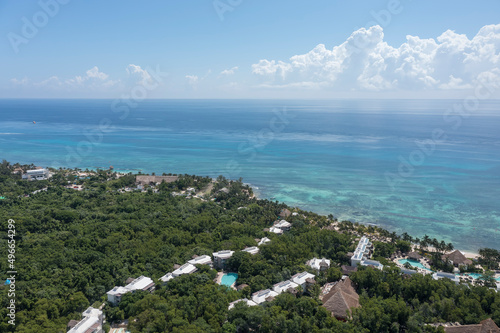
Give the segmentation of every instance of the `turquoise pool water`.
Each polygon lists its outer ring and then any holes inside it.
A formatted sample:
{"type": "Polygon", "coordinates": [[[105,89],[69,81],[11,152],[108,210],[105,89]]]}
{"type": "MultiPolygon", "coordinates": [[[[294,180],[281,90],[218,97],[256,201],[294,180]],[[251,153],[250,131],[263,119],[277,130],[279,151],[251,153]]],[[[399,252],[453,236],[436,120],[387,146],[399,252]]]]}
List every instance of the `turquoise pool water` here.
{"type": "MultiPolygon", "coordinates": [[[[477,279],[481,277],[482,275],[483,274],[475,273],[466,273],[466,275],[473,277],[475,279],[477,279]]],[[[500,277],[499,277],[497,278],[495,279],[500,282],[500,277]]]]}
{"type": "Polygon", "coordinates": [[[224,285],[230,287],[235,283],[238,277],[238,274],[236,273],[225,273],[222,277],[221,281],[221,285],[224,285]]]}
{"type": "Polygon", "coordinates": [[[432,271],[424,266],[418,261],[413,260],[409,259],[402,259],[398,260],[398,262],[403,265],[406,263],[409,263],[411,266],[423,269],[430,271],[432,271]]]}

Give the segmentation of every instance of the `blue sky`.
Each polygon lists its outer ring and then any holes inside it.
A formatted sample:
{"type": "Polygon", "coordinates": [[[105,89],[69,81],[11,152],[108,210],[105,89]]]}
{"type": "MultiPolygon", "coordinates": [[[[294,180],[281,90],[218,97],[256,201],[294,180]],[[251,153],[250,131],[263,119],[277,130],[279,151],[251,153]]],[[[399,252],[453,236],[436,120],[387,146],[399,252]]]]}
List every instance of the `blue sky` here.
{"type": "Polygon", "coordinates": [[[260,98],[419,97],[440,98],[465,96],[484,80],[496,83],[499,78],[500,28],[500,1],[494,0],[477,2],[465,1],[430,1],[388,0],[344,1],[322,0],[313,1],[215,0],[169,1],[120,1],[70,0],[12,1],[0,0],[0,60],[2,64],[0,79],[0,97],[34,97],[113,98],[128,93],[138,85],[155,80],[151,72],[156,69],[166,73],[158,84],[148,86],[147,98],[260,98]],[[37,32],[26,35],[26,21],[30,24],[38,23],[37,32]],[[58,6],[57,13],[50,13],[42,4],[54,9],[54,3],[58,6]],[[351,43],[361,35],[363,43],[351,43]]]}

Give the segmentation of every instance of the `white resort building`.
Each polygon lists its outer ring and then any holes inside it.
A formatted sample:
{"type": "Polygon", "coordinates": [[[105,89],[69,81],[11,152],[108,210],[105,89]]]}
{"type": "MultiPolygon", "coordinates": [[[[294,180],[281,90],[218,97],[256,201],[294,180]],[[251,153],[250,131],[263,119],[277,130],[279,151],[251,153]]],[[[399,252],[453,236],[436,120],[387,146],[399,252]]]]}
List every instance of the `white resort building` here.
{"type": "Polygon", "coordinates": [[[188,262],[188,263],[185,264],[181,266],[172,272],[165,275],[160,278],[160,282],[161,281],[165,284],[169,281],[179,276],[187,274],[191,274],[197,271],[197,268],[192,264],[188,262]]]}
{"type": "Polygon", "coordinates": [[[326,270],[330,267],[331,261],[328,259],[324,258],[322,259],[314,258],[306,262],[306,266],[307,265],[314,269],[318,271],[322,271],[326,270]]]}
{"type": "Polygon", "coordinates": [[[459,279],[455,274],[443,272],[437,272],[431,275],[434,280],[446,279],[444,278],[449,279],[456,283],[454,284],[459,284],[459,279]]]}
{"type": "Polygon", "coordinates": [[[299,273],[292,276],[291,281],[301,286],[304,291],[305,291],[307,286],[315,283],[315,275],[308,272],[301,272],[303,273],[299,273]]]}
{"type": "Polygon", "coordinates": [[[212,260],[210,256],[206,255],[202,255],[202,256],[195,257],[194,259],[188,261],[189,264],[196,265],[207,265],[212,266],[212,260]]]}
{"type": "Polygon", "coordinates": [[[260,246],[267,243],[271,242],[271,240],[269,238],[265,237],[261,239],[258,242],[258,246],[260,246]]]}
{"type": "Polygon", "coordinates": [[[262,290],[254,293],[253,295],[252,293],[252,301],[257,304],[260,304],[266,301],[271,301],[273,298],[279,294],[274,291],[269,289],[265,289],[267,290],[262,290]]]}
{"type": "Polygon", "coordinates": [[[36,169],[34,170],[28,170],[25,175],[24,173],[22,176],[22,179],[31,180],[45,180],[49,178],[50,176],[50,174],[48,170],[46,169],[36,169]]]}
{"type": "Polygon", "coordinates": [[[277,293],[280,294],[289,290],[289,289],[293,289],[297,287],[298,285],[298,284],[292,281],[288,280],[277,283],[273,286],[273,290],[277,293]]]}
{"type": "Polygon", "coordinates": [[[103,312],[100,310],[92,307],[88,307],[82,314],[83,319],[78,322],[73,320],[68,323],[68,329],[67,333],[104,333],[103,327],[103,317],[104,319],[103,312]]]}
{"type": "Polygon", "coordinates": [[[111,290],[107,292],[107,297],[108,301],[114,305],[118,305],[121,300],[121,297],[125,294],[130,292],[134,292],[140,290],[152,292],[155,288],[155,284],[151,278],[143,276],[140,276],[124,287],[120,286],[116,286],[111,290]]]}
{"type": "Polygon", "coordinates": [[[247,252],[253,255],[257,254],[259,252],[259,248],[255,246],[253,247],[248,247],[242,250],[243,252],[247,252]]]}
{"type": "Polygon", "coordinates": [[[224,268],[226,264],[226,262],[234,253],[234,251],[228,250],[224,250],[216,252],[213,253],[214,263],[215,267],[220,268],[224,268]]]}
{"type": "Polygon", "coordinates": [[[254,302],[255,301],[249,300],[245,298],[246,299],[240,299],[230,303],[228,309],[229,310],[231,310],[237,303],[241,302],[245,302],[247,305],[248,306],[254,306],[258,305],[254,302]]]}

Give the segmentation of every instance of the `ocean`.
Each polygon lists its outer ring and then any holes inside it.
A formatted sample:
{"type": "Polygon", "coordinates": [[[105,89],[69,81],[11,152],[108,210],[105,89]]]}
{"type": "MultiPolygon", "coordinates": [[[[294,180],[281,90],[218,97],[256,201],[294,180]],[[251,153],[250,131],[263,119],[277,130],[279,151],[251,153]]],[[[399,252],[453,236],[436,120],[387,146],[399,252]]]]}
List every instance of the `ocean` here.
{"type": "Polygon", "coordinates": [[[284,202],[289,205],[323,214],[332,214],[340,220],[375,224],[400,233],[405,232],[421,238],[424,234],[454,243],[457,248],[474,251],[482,247],[500,248],[500,101],[479,101],[477,107],[464,109],[462,100],[336,100],[332,101],[260,100],[152,100],[138,101],[100,100],[28,100],[0,99],[0,158],[10,161],[55,167],[106,168],[112,165],[115,170],[206,175],[215,177],[221,174],[232,179],[242,178],[253,186],[260,197],[284,202]]]}

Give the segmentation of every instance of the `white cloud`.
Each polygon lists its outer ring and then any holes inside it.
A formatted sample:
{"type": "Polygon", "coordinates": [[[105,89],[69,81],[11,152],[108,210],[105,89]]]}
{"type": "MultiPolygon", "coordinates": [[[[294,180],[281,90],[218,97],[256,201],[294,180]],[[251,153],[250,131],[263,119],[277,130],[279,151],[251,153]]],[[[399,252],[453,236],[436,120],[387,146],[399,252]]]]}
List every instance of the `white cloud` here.
{"type": "Polygon", "coordinates": [[[185,78],[187,79],[189,84],[194,85],[198,83],[199,81],[199,77],[196,75],[186,75],[185,78]]]}
{"type": "Polygon", "coordinates": [[[470,39],[466,36],[449,30],[436,38],[423,39],[417,36],[407,36],[406,42],[398,47],[390,46],[384,39],[383,29],[379,26],[374,26],[368,29],[362,28],[354,32],[341,44],[328,49],[322,43],[306,54],[292,56],[288,61],[282,61],[262,59],[252,66],[252,72],[261,79],[261,86],[278,88],[287,87],[327,87],[345,90],[381,91],[386,90],[447,90],[470,89],[481,79],[498,80],[500,61],[500,24],[483,27],[474,38],[470,39]]]}
{"type": "Polygon", "coordinates": [[[231,69],[227,69],[223,70],[220,74],[220,76],[227,76],[234,75],[234,73],[240,68],[237,66],[233,67],[231,69]]]}
{"type": "Polygon", "coordinates": [[[146,85],[152,81],[152,78],[148,71],[141,68],[140,66],[132,64],[129,64],[126,70],[129,75],[133,77],[135,76],[137,79],[137,84],[146,85]]]}

